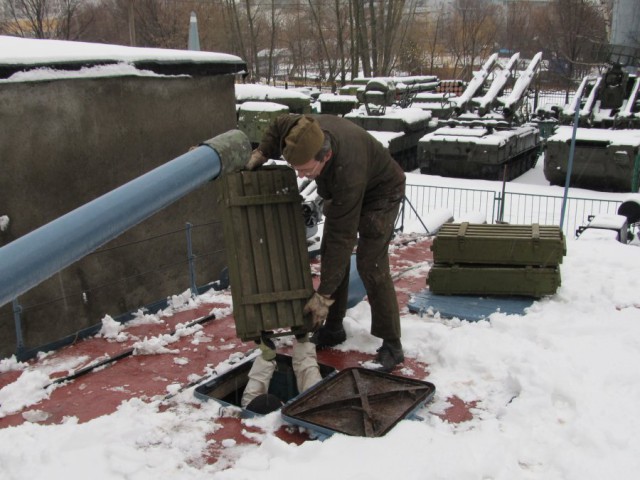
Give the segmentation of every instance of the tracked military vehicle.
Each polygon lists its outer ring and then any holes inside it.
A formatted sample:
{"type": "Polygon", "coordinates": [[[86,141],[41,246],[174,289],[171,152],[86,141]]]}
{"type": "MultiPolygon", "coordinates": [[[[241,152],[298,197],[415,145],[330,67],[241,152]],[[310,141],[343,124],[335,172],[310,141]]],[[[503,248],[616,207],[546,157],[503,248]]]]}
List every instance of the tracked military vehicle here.
{"type": "Polygon", "coordinates": [[[513,76],[513,72],[519,59],[519,54],[515,53],[499,72],[495,73],[492,82],[483,94],[483,86],[495,66],[497,54],[492,55],[475,75],[461,95],[451,100],[453,112],[451,118],[439,120],[439,128],[421,138],[418,144],[418,158],[421,173],[464,178],[495,180],[511,180],[535,166],[540,150],[540,131],[536,124],[526,122],[527,118],[521,112],[528,89],[543,56],[539,52],[531,61],[526,69],[517,77],[509,95],[499,96],[513,76]]]}
{"type": "Polygon", "coordinates": [[[282,104],[271,102],[262,102],[248,101],[241,104],[237,105],[237,119],[238,129],[247,135],[253,148],[257,147],[271,122],[280,115],[289,113],[289,108],[282,104]]]}
{"type": "Polygon", "coordinates": [[[559,111],[559,123],[566,126],[558,129],[556,133],[547,139],[544,169],[545,178],[553,185],[565,185],[569,162],[573,125],[577,114],[578,122],[575,138],[575,147],[570,182],[570,186],[609,191],[631,191],[638,188],[638,173],[640,158],[638,140],[640,136],[640,78],[626,72],[621,65],[612,65],[602,76],[589,76],[584,78],[571,102],[559,111]]]}
{"type": "Polygon", "coordinates": [[[396,87],[392,81],[385,79],[372,79],[367,84],[364,91],[360,93],[363,105],[344,115],[345,118],[365,129],[389,150],[391,155],[406,172],[417,168],[417,146],[419,139],[436,126],[431,123],[432,117],[430,112],[417,108],[403,108],[396,103],[396,87]]]}

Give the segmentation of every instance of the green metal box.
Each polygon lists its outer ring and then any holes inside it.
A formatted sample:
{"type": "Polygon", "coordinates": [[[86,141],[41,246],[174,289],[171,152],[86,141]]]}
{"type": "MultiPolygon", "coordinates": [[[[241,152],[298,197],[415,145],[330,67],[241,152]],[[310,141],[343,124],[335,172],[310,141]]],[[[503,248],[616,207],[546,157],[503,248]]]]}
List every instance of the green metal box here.
{"type": "Polygon", "coordinates": [[[427,283],[431,292],[438,295],[487,295],[540,297],[554,294],[561,283],[560,270],[556,267],[545,268],[533,267],[505,267],[442,265],[434,265],[429,272],[427,283]]]}
{"type": "Polygon", "coordinates": [[[547,267],[560,265],[566,252],[566,240],[559,226],[526,225],[486,224],[473,224],[464,222],[446,224],[441,227],[431,247],[434,257],[434,263],[439,264],[507,265],[512,266],[530,266],[547,267]]]}
{"type": "Polygon", "coordinates": [[[294,171],[286,166],[261,167],[258,171],[244,171],[223,176],[219,181],[222,185],[223,225],[236,329],[238,335],[243,341],[259,339],[261,332],[281,329],[307,327],[302,311],[305,304],[314,291],[312,282],[300,196],[294,171]]]}

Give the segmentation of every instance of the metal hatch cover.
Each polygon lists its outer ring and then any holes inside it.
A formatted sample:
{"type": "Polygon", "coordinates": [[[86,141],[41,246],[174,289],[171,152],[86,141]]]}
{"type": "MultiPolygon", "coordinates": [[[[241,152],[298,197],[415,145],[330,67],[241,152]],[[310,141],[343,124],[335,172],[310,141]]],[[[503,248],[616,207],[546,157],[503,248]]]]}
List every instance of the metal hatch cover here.
{"type": "Polygon", "coordinates": [[[407,417],[432,398],[435,392],[435,386],[431,383],[358,367],[348,368],[326,378],[318,384],[292,400],[283,407],[281,412],[284,419],[289,422],[328,435],[339,433],[353,436],[374,437],[383,436],[401,420],[407,417]]]}

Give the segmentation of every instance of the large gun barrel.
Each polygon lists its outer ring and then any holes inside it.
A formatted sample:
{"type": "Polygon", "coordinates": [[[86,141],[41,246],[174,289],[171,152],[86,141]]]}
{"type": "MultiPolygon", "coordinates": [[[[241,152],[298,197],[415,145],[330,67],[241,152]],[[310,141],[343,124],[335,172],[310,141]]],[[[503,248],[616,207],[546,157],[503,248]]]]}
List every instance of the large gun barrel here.
{"type": "Polygon", "coordinates": [[[206,141],[200,146],[39,228],[0,248],[0,307],[106,243],[192,191],[225,173],[243,168],[251,153],[251,146],[247,137],[240,130],[233,130],[206,141]]]}

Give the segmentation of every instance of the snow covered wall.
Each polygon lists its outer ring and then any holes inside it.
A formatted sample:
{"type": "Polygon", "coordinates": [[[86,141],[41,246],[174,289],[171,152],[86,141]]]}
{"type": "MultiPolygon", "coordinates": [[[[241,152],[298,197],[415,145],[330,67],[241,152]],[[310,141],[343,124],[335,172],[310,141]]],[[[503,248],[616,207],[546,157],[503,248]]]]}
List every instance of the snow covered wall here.
{"type": "MultiPolygon", "coordinates": [[[[54,41],[29,40],[0,36],[0,157],[3,163],[0,178],[0,215],[11,220],[0,232],[0,247],[186,152],[190,147],[236,127],[234,76],[246,67],[238,57],[207,52],[148,49],[54,41]]],[[[105,311],[115,316],[190,287],[185,233],[166,234],[185,229],[185,223],[210,225],[217,217],[215,183],[190,194],[107,245],[102,253],[88,256],[19,298],[25,349],[39,347],[99,322],[105,311]],[[110,248],[129,243],[127,248],[110,248]],[[155,240],[136,244],[154,236],[155,240]]],[[[0,357],[16,352],[16,337],[12,310],[10,305],[0,308],[0,357]]],[[[223,241],[217,229],[210,227],[193,229],[193,254],[202,254],[223,241]]],[[[198,286],[217,279],[225,262],[219,254],[196,266],[198,286]]]]}

